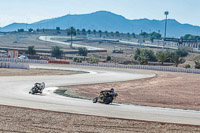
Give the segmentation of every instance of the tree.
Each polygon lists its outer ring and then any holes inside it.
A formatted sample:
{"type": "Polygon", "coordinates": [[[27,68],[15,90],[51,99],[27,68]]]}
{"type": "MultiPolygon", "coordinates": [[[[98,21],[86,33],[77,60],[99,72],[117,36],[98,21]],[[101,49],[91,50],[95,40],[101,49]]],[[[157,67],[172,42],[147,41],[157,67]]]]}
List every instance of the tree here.
{"type": "Polygon", "coordinates": [[[110,32],[111,36],[114,36],[114,32],[110,32]]]}
{"type": "Polygon", "coordinates": [[[135,33],[132,33],[132,37],[135,38],[136,37],[135,33]]]}
{"type": "Polygon", "coordinates": [[[107,56],[106,61],[111,61],[111,56],[107,56]]]}
{"type": "Polygon", "coordinates": [[[150,35],[146,32],[143,32],[139,34],[145,38],[149,36],[150,35]]]}
{"type": "Polygon", "coordinates": [[[23,33],[24,31],[24,29],[18,29],[19,34],[20,33],[23,33]]]}
{"type": "Polygon", "coordinates": [[[120,34],[119,31],[117,31],[115,32],[116,36],[118,36],[119,38],[120,34]]]}
{"type": "Polygon", "coordinates": [[[91,30],[88,30],[87,33],[90,34],[91,34],[91,30]]]}
{"type": "Polygon", "coordinates": [[[130,40],[130,33],[127,33],[128,40],[130,40]]]}
{"type": "Polygon", "coordinates": [[[82,32],[82,35],[86,35],[87,33],[85,29],[83,28],[81,32],[82,32]]]}
{"type": "Polygon", "coordinates": [[[98,32],[101,39],[102,35],[102,31],[100,30],[98,32]]]}
{"type": "Polygon", "coordinates": [[[190,35],[192,34],[187,34],[183,36],[180,38],[185,39],[189,39],[200,40],[200,36],[190,35]]]}
{"type": "Polygon", "coordinates": [[[29,46],[27,51],[25,51],[26,54],[31,55],[35,55],[36,54],[36,50],[35,50],[34,46],[29,46]]]}
{"type": "Polygon", "coordinates": [[[64,52],[59,48],[61,47],[55,46],[53,48],[52,46],[51,53],[52,57],[61,58],[64,52]]]}
{"type": "Polygon", "coordinates": [[[137,60],[137,59],[141,53],[141,49],[137,48],[134,55],[134,59],[137,60]]]}
{"type": "Polygon", "coordinates": [[[155,55],[154,51],[146,49],[143,49],[137,48],[134,55],[134,58],[136,61],[141,54],[142,53],[148,57],[148,61],[157,61],[156,55],[155,55]]]}
{"type": "Polygon", "coordinates": [[[166,61],[164,62],[172,62],[171,58],[172,60],[172,58],[176,53],[176,52],[168,50],[164,52],[166,53],[168,57],[166,61]]]}
{"type": "Polygon", "coordinates": [[[186,57],[188,55],[188,51],[187,51],[184,49],[178,49],[177,51],[176,49],[176,54],[182,57],[186,57]]]}
{"type": "Polygon", "coordinates": [[[149,60],[148,56],[143,52],[141,52],[137,59],[137,61],[138,61],[140,65],[147,65],[149,60]]]}
{"type": "Polygon", "coordinates": [[[93,30],[93,34],[96,35],[96,30],[93,30]]]}
{"type": "Polygon", "coordinates": [[[162,66],[167,59],[168,59],[168,55],[164,52],[160,51],[162,52],[158,52],[156,55],[157,58],[160,63],[161,61],[162,66]]]}
{"type": "Polygon", "coordinates": [[[31,28],[28,29],[29,32],[33,32],[33,29],[31,28]]]}
{"type": "Polygon", "coordinates": [[[56,30],[57,34],[60,34],[60,27],[56,27],[56,30]]]}
{"type": "Polygon", "coordinates": [[[108,35],[108,31],[106,31],[104,32],[107,37],[108,35]]]}
{"type": "Polygon", "coordinates": [[[67,29],[67,35],[70,35],[71,37],[71,42],[70,47],[73,48],[72,44],[72,40],[73,34],[75,37],[76,33],[76,29],[73,27],[69,27],[71,28],[67,29]]]}
{"type": "Polygon", "coordinates": [[[200,69],[200,64],[199,60],[195,60],[194,63],[195,61],[195,67],[196,69],[200,69]]]}
{"type": "Polygon", "coordinates": [[[149,34],[150,36],[151,41],[153,44],[154,39],[161,39],[161,34],[159,33],[153,32],[149,34]]]}
{"type": "Polygon", "coordinates": [[[173,55],[171,59],[175,66],[176,67],[178,67],[178,65],[185,62],[185,60],[178,55],[176,54],[174,55],[173,55]]]}
{"type": "Polygon", "coordinates": [[[153,50],[143,49],[145,50],[141,50],[145,53],[146,56],[147,54],[149,61],[156,62],[154,61],[158,61],[157,60],[156,56],[153,50]]]}
{"type": "Polygon", "coordinates": [[[80,31],[81,30],[77,29],[76,32],[79,36],[80,35],[80,31]]]}
{"type": "Polygon", "coordinates": [[[78,54],[81,56],[87,56],[88,52],[87,48],[83,47],[79,47],[81,48],[78,48],[78,54]]]}

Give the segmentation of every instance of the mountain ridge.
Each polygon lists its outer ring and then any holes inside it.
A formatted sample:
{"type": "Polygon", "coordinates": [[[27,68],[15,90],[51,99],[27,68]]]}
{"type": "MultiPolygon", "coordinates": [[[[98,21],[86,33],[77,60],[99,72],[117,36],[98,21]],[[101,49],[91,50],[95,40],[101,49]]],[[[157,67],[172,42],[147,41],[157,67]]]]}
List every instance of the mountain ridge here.
{"type": "MultiPolygon", "coordinates": [[[[134,19],[132,20],[128,19],[121,15],[115,14],[111,12],[107,11],[98,11],[93,13],[85,14],[77,14],[73,15],[69,14],[59,17],[48,19],[43,20],[29,24],[23,23],[13,23],[11,24],[1,28],[1,31],[15,31],[18,29],[22,28],[27,30],[29,28],[38,29],[56,29],[54,28],[59,27],[62,29],[66,29],[70,27],[71,26],[73,26],[78,29],[82,29],[84,28],[88,30],[89,29],[94,30],[92,29],[106,31],[104,30],[116,32],[117,31],[125,33],[130,32],[130,33],[134,32],[134,33],[138,34],[142,31],[150,33],[151,32],[160,32],[162,35],[164,32],[164,26],[165,20],[154,20],[156,19],[151,20],[146,18],[140,19],[134,19]]],[[[179,37],[184,35],[187,34],[199,35],[200,33],[200,27],[189,24],[182,24],[174,19],[168,19],[167,31],[167,35],[170,37],[179,37]]]]}

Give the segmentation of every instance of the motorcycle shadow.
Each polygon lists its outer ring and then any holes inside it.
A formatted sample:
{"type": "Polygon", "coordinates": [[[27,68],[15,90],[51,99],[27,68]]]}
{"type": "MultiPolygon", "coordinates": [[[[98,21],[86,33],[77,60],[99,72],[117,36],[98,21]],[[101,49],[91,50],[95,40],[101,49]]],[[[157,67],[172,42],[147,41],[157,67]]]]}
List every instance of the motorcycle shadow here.
{"type": "Polygon", "coordinates": [[[34,93],[36,94],[32,94],[30,95],[37,96],[46,96],[46,94],[34,93]]]}
{"type": "Polygon", "coordinates": [[[116,103],[106,104],[98,102],[100,103],[98,104],[102,104],[108,106],[120,106],[120,104],[116,103]]]}
{"type": "Polygon", "coordinates": [[[109,105],[116,106],[120,106],[120,104],[114,103],[113,103],[109,105]]]}

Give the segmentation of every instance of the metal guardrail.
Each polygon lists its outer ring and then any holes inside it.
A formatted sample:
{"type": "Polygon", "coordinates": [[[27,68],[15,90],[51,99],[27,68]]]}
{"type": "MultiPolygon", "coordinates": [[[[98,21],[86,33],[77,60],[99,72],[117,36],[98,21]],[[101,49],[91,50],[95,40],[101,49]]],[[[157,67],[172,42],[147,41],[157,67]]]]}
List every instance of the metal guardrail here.
{"type": "Polygon", "coordinates": [[[105,67],[121,68],[134,69],[139,69],[152,70],[165,71],[174,72],[178,72],[189,73],[200,74],[200,69],[190,69],[175,67],[158,66],[154,66],[142,65],[118,65],[102,64],[94,64],[84,63],[80,63],[70,62],[70,64],[75,65],[81,65],[90,66],[105,67]]]}
{"type": "Polygon", "coordinates": [[[45,60],[37,60],[25,59],[21,59],[7,58],[0,58],[0,62],[11,62],[24,63],[36,63],[45,64],[49,62],[45,60]]]}

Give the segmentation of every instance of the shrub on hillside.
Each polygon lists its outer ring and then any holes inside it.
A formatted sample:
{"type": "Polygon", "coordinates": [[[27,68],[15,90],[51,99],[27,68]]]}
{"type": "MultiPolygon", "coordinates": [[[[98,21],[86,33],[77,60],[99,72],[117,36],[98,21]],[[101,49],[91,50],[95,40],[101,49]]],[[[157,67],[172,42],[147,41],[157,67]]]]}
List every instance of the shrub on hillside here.
{"type": "Polygon", "coordinates": [[[99,60],[97,58],[93,57],[92,57],[86,62],[93,64],[98,64],[99,60]]]}
{"type": "Polygon", "coordinates": [[[27,48],[29,49],[25,51],[26,54],[31,55],[35,55],[36,54],[36,50],[35,50],[34,46],[30,46],[27,48]]]}
{"type": "Polygon", "coordinates": [[[168,58],[169,58],[167,53],[162,51],[160,51],[156,53],[157,60],[160,62],[161,62],[162,66],[164,63],[164,61],[165,63],[168,58]]]}
{"type": "Polygon", "coordinates": [[[111,56],[107,56],[106,61],[111,61],[111,56]]]}
{"type": "Polygon", "coordinates": [[[143,56],[144,55],[148,57],[148,61],[152,61],[153,62],[157,61],[156,55],[155,54],[153,50],[143,49],[141,49],[137,48],[134,55],[134,59],[137,60],[138,60],[138,58],[143,52],[143,56]]]}
{"type": "Polygon", "coordinates": [[[187,51],[184,49],[178,49],[177,51],[176,49],[176,54],[180,56],[181,57],[186,57],[188,55],[188,51],[187,51]]]}
{"type": "Polygon", "coordinates": [[[190,64],[187,64],[183,67],[187,69],[192,67],[190,65],[190,64]]]}
{"type": "Polygon", "coordinates": [[[200,61],[198,60],[196,60],[195,63],[195,67],[196,69],[200,69],[200,61]]]}
{"type": "Polygon", "coordinates": [[[82,59],[78,58],[74,57],[76,58],[73,58],[73,62],[82,63],[82,59]]]}
{"type": "Polygon", "coordinates": [[[61,47],[55,46],[53,48],[52,46],[51,53],[52,57],[61,58],[64,52],[59,48],[61,47]]]}
{"type": "Polygon", "coordinates": [[[87,56],[88,52],[87,48],[83,47],[79,47],[81,48],[78,48],[78,55],[83,56],[87,56]]]}

